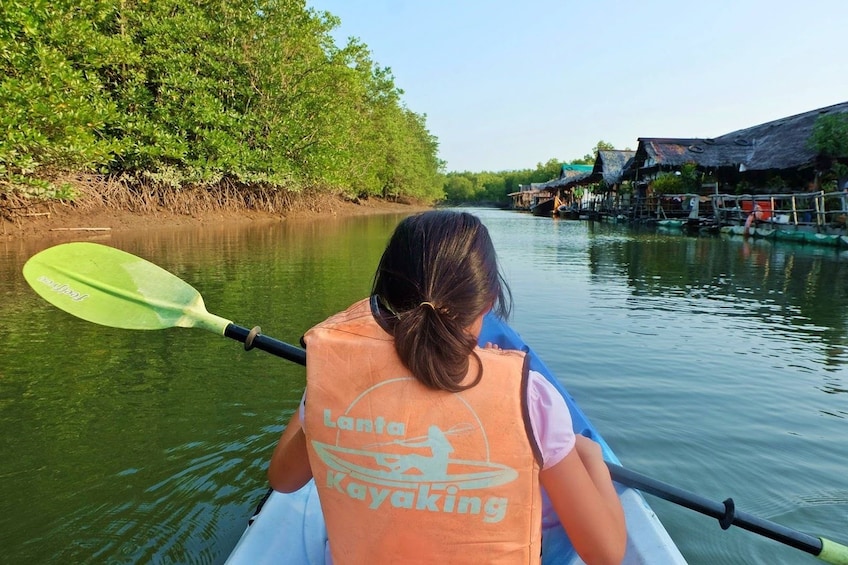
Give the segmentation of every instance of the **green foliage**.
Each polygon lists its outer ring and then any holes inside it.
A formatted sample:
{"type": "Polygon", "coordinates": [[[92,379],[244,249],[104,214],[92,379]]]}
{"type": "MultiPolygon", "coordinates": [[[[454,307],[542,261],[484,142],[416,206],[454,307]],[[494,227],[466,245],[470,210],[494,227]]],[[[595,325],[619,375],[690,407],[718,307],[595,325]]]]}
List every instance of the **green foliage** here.
{"type": "Polygon", "coordinates": [[[585,154],[582,158],[574,159],[570,161],[570,164],[583,164],[590,165],[594,163],[600,151],[613,150],[615,149],[614,145],[603,140],[599,140],[598,142],[592,150],[592,153],[585,154]]]}
{"type": "Polygon", "coordinates": [[[37,176],[45,168],[88,169],[108,160],[117,145],[103,134],[104,127],[115,116],[115,106],[104,94],[100,75],[128,54],[120,37],[111,36],[103,31],[115,10],[111,2],[92,0],[79,2],[38,0],[32,1],[11,0],[0,4],[0,131],[0,160],[4,183],[14,185],[28,184],[23,179],[37,176]]]}
{"type": "Polygon", "coordinates": [[[842,163],[836,162],[832,164],[832,169],[834,173],[838,179],[842,180],[842,186],[848,186],[846,179],[848,179],[848,165],[842,163]]]}
{"type": "Polygon", "coordinates": [[[809,147],[824,157],[831,159],[831,170],[840,179],[848,179],[848,113],[828,114],[820,115],[816,120],[808,142],[809,147]]]}
{"type": "Polygon", "coordinates": [[[555,159],[550,159],[545,163],[538,163],[536,169],[533,174],[531,182],[545,182],[549,180],[557,178],[560,176],[562,169],[562,161],[554,158],[555,159]]]}
{"type": "Polygon", "coordinates": [[[654,193],[659,194],[679,194],[684,192],[681,176],[674,173],[660,173],[651,183],[650,185],[654,193]]]}
{"type": "Polygon", "coordinates": [[[808,142],[811,149],[825,156],[833,158],[848,158],[848,114],[842,113],[838,114],[822,114],[816,120],[808,142]]]}
{"type": "Polygon", "coordinates": [[[786,189],[789,185],[785,179],[781,176],[772,174],[767,177],[765,181],[765,187],[770,190],[775,191],[786,189]]]}
{"type": "Polygon", "coordinates": [[[690,162],[681,166],[680,173],[680,179],[681,177],[683,191],[689,193],[695,193],[701,188],[701,174],[698,170],[696,164],[690,162]]]}
{"type": "Polygon", "coordinates": [[[694,163],[687,163],[682,165],[679,171],[664,173],[660,173],[651,183],[652,190],[658,194],[674,194],[693,193],[697,192],[701,185],[701,174],[694,163]]]}
{"type": "Polygon", "coordinates": [[[456,202],[468,202],[479,199],[476,194],[475,186],[471,179],[466,176],[451,174],[446,179],[444,189],[446,197],[449,201],[456,202]]]}
{"type": "Polygon", "coordinates": [[[94,171],[130,176],[176,187],[189,183],[211,186],[226,178],[294,190],[305,186],[328,187],[354,195],[408,196],[433,200],[443,197],[437,140],[426,129],[425,118],[405,108],[390,70],[373,64],[367,47],[354,39],[339,48],[330,35],[339,22],[332,14],[307,9],[304,0],[236,0],[212,3],[178,0],[131,2],[124,0],[10,0],[0,5],[0,180],[10,185],[24,178],[39,179],[51,170],[94,171]]]}
{"type": "Polygon", "coordinates": [[[506,204],[508,200],[507,194],[512,191],[507,189],[514,181],[514,173],[497,173],[487,172],[477,173],[464,172],[460,173],[448,173],[444,178],[444,194],[447,201],[453,203],[472,203],[476,202],[489,204],[496,203],[506,204]]]}
{"type": "Polygon", "coordinates": [[[596,156],[599,151],[611,151],[616,149],[613,144],[603,140],[599,140],[594,149],[596,156]]]}
{"type": "Polygon", "coordinates": [[[506,204],[509,200],[508,194],[520,191],[521,185],[545,182],[559,177],[562,166],[562,160],[553,158],[544,163],[538,163],[535,169],[528,169],[516,171],[488,172],[451,172],[444,176],[443,184],[444,198],[450,203],[469,203],[478,202],[506,204]]]}
{"type": "Polygon", "coordinates": [[[754,190],[754,186],[747,180],[740,180],[736,185],[734,193],[738,195],[745,194],[751,194],[754,190]]]}

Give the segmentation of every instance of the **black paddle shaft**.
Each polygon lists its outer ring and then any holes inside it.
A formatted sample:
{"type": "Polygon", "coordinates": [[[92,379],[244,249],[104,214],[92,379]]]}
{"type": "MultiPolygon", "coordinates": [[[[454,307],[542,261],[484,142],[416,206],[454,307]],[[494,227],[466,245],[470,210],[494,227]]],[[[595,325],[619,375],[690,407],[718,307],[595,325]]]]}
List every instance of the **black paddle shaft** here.
{"type": "Polygon", "coordinates": [[[262,350],[277,356],[304,366],[306,365],[306,355],[304,349],[289,344],[268,336],[262,335],[258,327],[250,329],[231,323],[225,328],[224,336],[244,343],[245,349],[248,350],[255,348],[262,350]]]}
{"type": "Polygon", "coordinates": [[[613,480],[622,484],[653,495],[679,505],[717,519],[724,530],[734,525],[817,556],[821,553],[822,547],[821,539],[735,509],[732,499],[728,499],[722,503],[710,500],[698,495],[640,474],[612,463],[607,463],[613,480]]]}

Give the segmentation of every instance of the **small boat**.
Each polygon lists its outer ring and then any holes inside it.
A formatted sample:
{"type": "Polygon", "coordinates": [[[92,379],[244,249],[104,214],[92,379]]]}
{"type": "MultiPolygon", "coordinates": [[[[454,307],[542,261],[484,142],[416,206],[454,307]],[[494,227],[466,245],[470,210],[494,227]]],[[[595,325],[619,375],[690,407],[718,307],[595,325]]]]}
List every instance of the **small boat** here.
{"type": "Polygon", "coordinates": [[[551,197],[546,199],[541,199],[534,203],[530,208],[531,215],[545,217],[552,217],[554,213],[555,198],[551,197]]]}
{"type": "Polygon", "coordinates": [[[775,233],[775,239],[787,242],[803,243],[807,241],[807,238],[802,230],[796,229],[778,229],[775,233]]]}
{"type": "Polygon", "coordinates": [[[835,247],[840,245],[840,236],[838,235],[826,234],[814,232],[805,232],[805,242],[820,245],[830,246],[835,247]]]}
{"type": "Polygon", "coordinates": [[[670,229],[681,229],[687,224],[687,220],[683,219],[663,219],[657,221],[657,226],[661,228],[670,229]]]}
{"type": "Polygon", "coordinates": [[[557,214],[561,219],[578,220],[579,218],[579,209],[574,205],[569,205],[563,204],[558,207],[557,214]]]}
{"type": "Polygon", "coordinates": [[[732,225],[730,226],[724,226],[720,227],[719,232],[725,234],[730,235],[734,235],[747,236],[748,232],[745,226],[741,225],[732,225]]]}
{"type": "MultiPolygon", "coordinates": [[[[269,490],[227,560],[228,565],[251,565],[267,563],[308,564],[324,564],[327,552],[327,534],[314,482],[310,482],[298,491],[289,495],[269,490]]],[[[684,558],[658,518],[639,491],[617,484],[617,491],[625,512],[628,534],[625,564],[661,563],[665,565],[686,564],[684,558]]],[[[528,354],[531,368],[543,374],[563,396],[571,412],[574,431],[592,438],[600,444],[606,460],[619,465],[619,460],[570,395],[552,373],[511,327],[493,315],[486,315],[479,343],[493,342],[504,348],[525,350],[528,354]]],[[[565,565],[582,563],[559,523],[546,524],[543,533],[543,565],[565,565]]],[[[351,468],[357,458],[368,457],[371,453],[343,453],[336,450],[333,454],[338,465],[351,468]]],[[[460,473],[454,479],[474,480],[475,474],[499,473],[503,470],[492,468],[460,473]]],[[[364,465],[369,473],[374,473],[369,465],[364,465]]],[[[386,470],[387,478],[392,473],[386,470]]]]}

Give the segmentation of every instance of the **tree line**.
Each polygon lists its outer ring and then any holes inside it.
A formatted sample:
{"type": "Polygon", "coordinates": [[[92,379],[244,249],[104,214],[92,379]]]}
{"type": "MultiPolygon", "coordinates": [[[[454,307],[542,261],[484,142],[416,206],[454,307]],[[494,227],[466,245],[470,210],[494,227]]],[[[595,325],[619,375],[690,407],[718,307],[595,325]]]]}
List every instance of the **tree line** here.
{"type": "Polygon", "coordinates": [[[6,0],[0,4],[0,193],[16,191],[47,196],[63,196],[48,180],[58,172],[89,172],[179,189],[188,186],[213,187],[221,183],[295,191],[311,188],[356,196],[409,197],[435,201],[443,196],[443,162],[438,159],[438,140],[427,130],[426,117],[406,107],[390,69],[376,65],[367,46],[355,38],[338,47],[330,34],[340,21],[332,14],[307,8],[304,0],[233,0],[213,2],[190,0],[6,0]]]}
{"type": "Polygon", "coordinates": [[[612,144],[600,139],[591,152],[579,158],[575,158],[565,162],[554,157],[543,163],[537,163],[536,169],[494,172],[451,172],[446,175],[444,186],[445,197],[448,202],[457,203],[486,203],[493,204],[509,202],[508,194],[519,191],[521,185],[546,182],[553,179],[559,178],[563,164],[594,164],[598,151],[615,149],[612,144]]]}

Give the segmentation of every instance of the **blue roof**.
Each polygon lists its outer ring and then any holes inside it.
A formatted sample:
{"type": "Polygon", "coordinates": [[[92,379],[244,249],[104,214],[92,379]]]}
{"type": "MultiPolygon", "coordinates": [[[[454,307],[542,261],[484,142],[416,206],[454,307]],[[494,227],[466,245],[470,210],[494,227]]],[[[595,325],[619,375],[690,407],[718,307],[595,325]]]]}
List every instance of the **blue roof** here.
{"type": "Polygon", "coordinates": [[[590,164],[586,165],[582,164],[563,164],[560,171],[592,172],[595,164],[590,164]]]}

